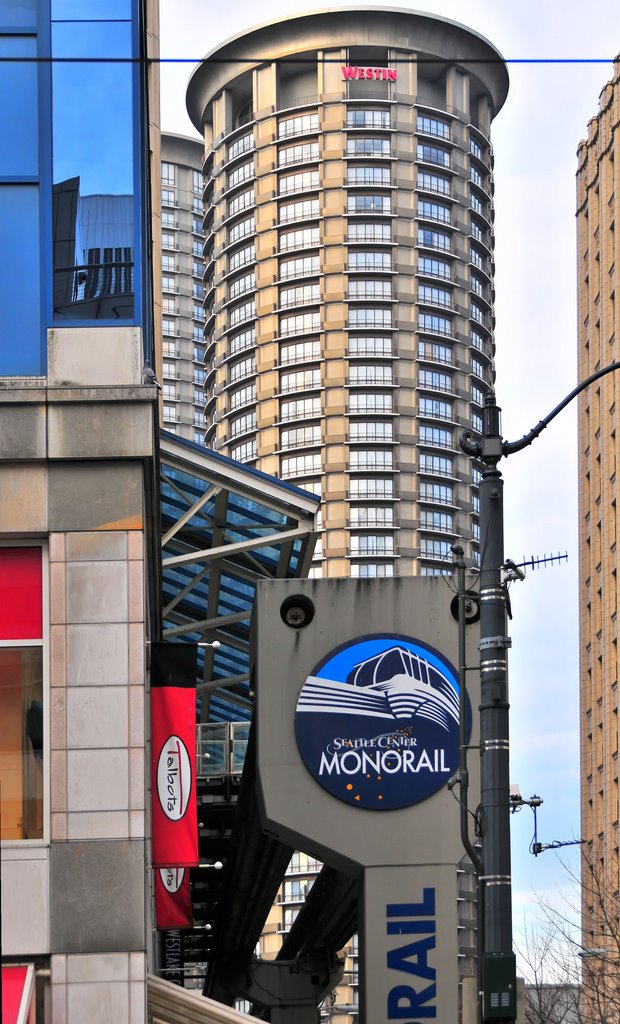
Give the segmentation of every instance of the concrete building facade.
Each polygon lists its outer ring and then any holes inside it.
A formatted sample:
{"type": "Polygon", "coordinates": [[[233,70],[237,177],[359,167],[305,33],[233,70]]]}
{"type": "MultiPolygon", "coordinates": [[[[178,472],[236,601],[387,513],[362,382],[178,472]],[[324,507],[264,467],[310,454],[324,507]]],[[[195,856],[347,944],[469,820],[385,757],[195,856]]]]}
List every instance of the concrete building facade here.
{"type": "Polygon", "coordinates": [[[479,554],[477,475],[457,446],[460,429],[480,429],[485,386],[494,380],[493,297],[493,158],[489,129],[507,94],[507,70],[497,51],[482,37],[448,20],[396,10],[324,11],[259,27],[220,46],[194,72],[188,90],[188,108],[194,124],[205,137],[205,260],[206,442],[226,454],[322,495],[322,530],[313,575],[366,577],[441,573],[448,568],[450,547],[459,537],[474,564],[479,554]]]}
{"type": "Polygon", "coordinates": [[[149,71],[138,56],[158,57],[156,6],[127,0],[104,13],[97,4],[53,2],[5,4],[0,9],[1,82],[6,104],[0,165],[0,195],[7,260],[0,279],[0,297],[6,314],[0,351],[0,741],[2,852],[2,993],[24,980],[23,1017],[6,1019],[72,1024],[85,1021],[142,1024],[146,1018],[147,961],[152,947],[148,863],[145,643],[156,617],[157,587],[146,567],[157,565],[152,552],[156,489],[154,458],[157,388],[143,386],[143,366],[154,358],[153,294],[150,252],[158,221],[151,216],[149,159],[159,164],[156,118],[147,112],[157,110],[156,60],[149,71]],[[80,62],[85,46],[93,60],[80,62]]]}
{"type": "MultiPolygon", "coordinates": [[[[584,848],[589,862],[583,877],[583,941],[585,949],[608,947],[614,940],[610,925],[615,921],[615,949],[618,935],[619,888],[618,689],[617,469],[620,452],[616,426],[618,378],[614,372],[589,387],[580,400],[579,427],[580,631],[582,836],[589,844],[584,848]]],[[[620,173],[615,154],[620,116],[620,62],[616,58],[614,78],[601,92],[598,113],[589,121],[587,138],[579,144],[577,180],[577,234],[579,381],[619,359],[620,312],[615,295],[620,254],[615,224],[619,211],[620,173]]]]}

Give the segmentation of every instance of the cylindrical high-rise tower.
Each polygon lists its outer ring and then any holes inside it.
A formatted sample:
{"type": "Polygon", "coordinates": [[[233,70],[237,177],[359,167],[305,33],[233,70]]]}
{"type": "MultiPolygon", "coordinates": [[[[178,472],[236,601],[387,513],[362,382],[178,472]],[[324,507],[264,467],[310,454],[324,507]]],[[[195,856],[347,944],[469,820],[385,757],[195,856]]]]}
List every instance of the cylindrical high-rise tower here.
{"type": "Polygon", "coordinates": [[[194,72],[188,90],[188,108],[194,124],[205,136],[206,441],[229,456],[322,494],[323,538],[317,550],[314,574],[364,577],[439,573],[451,568],[450,547],[458,537],[475,564],[479,546],[477,477],[457,446],[461,428],[480,429],[485,385],[493,380],[493,159],[489,135],[491,121],[505,100],[509,79],[499,51],[477,34],[449,20],[398,10],[345,8],[299,16],[248,31],[216,48],[194,72]]]}

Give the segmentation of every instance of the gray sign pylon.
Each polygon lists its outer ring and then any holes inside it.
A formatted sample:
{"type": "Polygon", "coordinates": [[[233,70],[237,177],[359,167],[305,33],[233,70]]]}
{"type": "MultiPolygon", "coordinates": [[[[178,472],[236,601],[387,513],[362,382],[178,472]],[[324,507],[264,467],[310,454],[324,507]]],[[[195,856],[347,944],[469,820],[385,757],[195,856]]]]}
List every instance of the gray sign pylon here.
{"type": "MultiPolygon", "coordinates": [[[[458,1020],[458,982],[457,866],[463,857],[458,800],[445,786],[418,804],[393,810],[369,810],[337,800],[314,780],[302,760],[295,737],[295,712],[301,688],[322,659],[349,641],[379,634],[408,636],[433,648],[454,666],[458,665],[458,630],[449,608],[455,592],[442,577],[390,580],[312,580],[259,583],[254,612],[257,760],[260,805],[264,829],[285,843],[309,853],[341,871],[363,879],[363,898],[359,916],[361,979],[359,1024],[388,1024],[393,1020],[435,1019],[450,1022],[458,1020]]],[[[476,807],[479,797],[478,756],[470,758],[470,806],[476,807]]],[[[468,671],[468,691],[474,708],[479,702],[479,673],[468,671]]],[[[477,661],[478,626],[467,626],[467,645],[477,661]]],[[[477,716],[473,716],[470,746],[478,744],[477,716]]],[[[289,1024],[300,1019],[291,1016],[278,1019],[289,1024]]]]}

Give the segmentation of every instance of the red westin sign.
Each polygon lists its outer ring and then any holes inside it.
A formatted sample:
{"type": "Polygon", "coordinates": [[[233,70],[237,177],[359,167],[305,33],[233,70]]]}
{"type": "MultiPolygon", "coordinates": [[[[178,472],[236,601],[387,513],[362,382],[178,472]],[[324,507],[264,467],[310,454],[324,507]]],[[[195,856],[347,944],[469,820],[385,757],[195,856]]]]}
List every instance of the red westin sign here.
{"type": "Polygon", "coordinates": [[[344,65],[341,68],[343,79],[364,79],[390,81],[397,81],[397,69],[384,67],[363,67],[344,65]]]}

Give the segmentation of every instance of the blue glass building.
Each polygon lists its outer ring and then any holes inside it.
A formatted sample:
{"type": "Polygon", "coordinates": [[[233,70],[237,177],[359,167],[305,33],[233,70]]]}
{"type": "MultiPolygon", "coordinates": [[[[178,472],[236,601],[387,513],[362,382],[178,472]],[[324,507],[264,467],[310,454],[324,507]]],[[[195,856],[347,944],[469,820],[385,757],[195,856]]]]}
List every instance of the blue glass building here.
{"type": "Polygon", "coordinates": [[[47,368],[46,331],[56,325],[129,325],[146,327],[143,338],[147,359],[150,354],[151,273],[144,255],[150,235],[150,208],[147,191],[148,154],[147,135],[148,93],[146,88],[147,64],[141,60],[146,43],[144,4],[136,0],[112,0],[106,3],[53,0],[46,2],[5,0],[0,8],[2,59],[0,70],[2,95],[8,98],[0,115],[4,142],[0,156],[0,197],[5,235],[5,251],[12,254],[0,284],[6,334],[0,350],[0,373],[13,376],[44,376],[47,368]]]}

